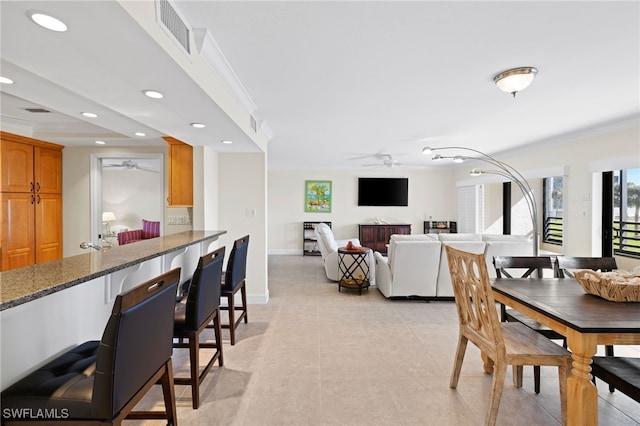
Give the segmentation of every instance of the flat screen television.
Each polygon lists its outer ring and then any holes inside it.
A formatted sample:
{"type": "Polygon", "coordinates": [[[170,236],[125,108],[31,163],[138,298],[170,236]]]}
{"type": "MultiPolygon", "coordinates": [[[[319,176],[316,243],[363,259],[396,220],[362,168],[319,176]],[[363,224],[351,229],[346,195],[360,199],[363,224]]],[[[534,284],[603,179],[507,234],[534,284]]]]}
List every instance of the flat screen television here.
{"type": "Polygon", "coordinates": [[[362,177],[358,179],[358,206],[408,206],[408,178],[384,178],[362,177]]]}

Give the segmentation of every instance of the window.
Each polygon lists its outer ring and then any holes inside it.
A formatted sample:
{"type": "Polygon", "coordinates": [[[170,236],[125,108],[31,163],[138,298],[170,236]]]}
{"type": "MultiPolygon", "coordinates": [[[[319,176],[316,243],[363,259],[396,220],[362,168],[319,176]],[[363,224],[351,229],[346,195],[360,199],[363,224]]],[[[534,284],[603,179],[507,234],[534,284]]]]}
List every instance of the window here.
{"type": "Polygon", "coordinates": [[[477,233],[482,232],[484,219],[483,214],[484,209],[483,202],[483,185],[465,186],[458,187],[458,233],[477,233]]]}
{"type": "Polygon", "coordinates": [[[640,258],[640,168],[628,169],[613,172],[613,189],[612,193],[613,203],[613,252],[617,255],[640,258]]]}
{"type": "Polygon", "coordinates": [[[543,241],[552,244],[562,245],[563,241],[563,176],[543,178],[543,222],[544,226],[543,235],[543,241]]]}

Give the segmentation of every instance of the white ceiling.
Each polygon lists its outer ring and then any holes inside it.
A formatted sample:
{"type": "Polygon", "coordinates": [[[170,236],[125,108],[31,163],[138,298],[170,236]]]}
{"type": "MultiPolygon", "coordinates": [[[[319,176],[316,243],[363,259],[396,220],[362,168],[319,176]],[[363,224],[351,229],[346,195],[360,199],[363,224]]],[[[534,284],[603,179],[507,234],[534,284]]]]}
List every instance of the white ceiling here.
{"type": "MultiPolygon", "coordinates": [[[[385,153],[404,164],[430,164],[420,153],[422,146],[464,146],[495,153],[600,126],[637,124],[640,116],[640,2],[542,2],[454,2],[412,1],[251,2],[177,1],[172,3],[191,28],[207,28],[254,104],[253,117],[266,122],[274,136],[268,143],[268,169],[312,169],[357,168],[385,159],[385,153]],[[532,85],[514,98],[496,88],[492,77],[504,69],[533,65],[540,71],[532,85]]],[[[143,22],[154,9],[138,2],[115,2],[1,1],[1,74],[16,80],[14,85],[2,85],[2,128],[25,128],[38,138],[69,145],[94,144],[95,138],[104,138],[110,146],[163,144],[159,136],[167,134],[195,145],[208,145],[219,151],[258,152],[260,142],[241,125],[234,123],[207,93],[206,75],[189,72],[191,64],[177,53],[167,51],[143,22]],[[68,23],[69,32],[58,34],[38,27],[29,20],[25,11],[34,9],[48,12],[68,23]],[[157,88],[167,95],[161,102],[141,96],[142,89],[157,88]],[[52,110],[57,114],[30,114],[22,109],[36,105],[52,110]],[[96,111],[101,117],[91,120],[80,117],[80,111],[96,111]],[[192,122],[205,122],[208,128],[199,131],[188,126],[192,122]],[[148,137],[130,139],[135,130],[146,132],[148,137]],[[232,146],[219,144],[222,139],[235,140],[232,146]]]]}

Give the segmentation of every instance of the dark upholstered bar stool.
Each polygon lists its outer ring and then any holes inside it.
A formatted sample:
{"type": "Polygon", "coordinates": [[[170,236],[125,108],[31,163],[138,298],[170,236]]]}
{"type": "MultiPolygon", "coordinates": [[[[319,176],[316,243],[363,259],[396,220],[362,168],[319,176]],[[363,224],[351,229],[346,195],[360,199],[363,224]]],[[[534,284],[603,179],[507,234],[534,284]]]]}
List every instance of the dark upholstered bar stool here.
{"type": "Polygon", "coordinates": [[[230,341],[233,346],[236,340],[235,332],[237,327],[243,319],[246,324],[248,321],[247,313],[246,280],[246,269],[249,239],[249,235],[245,236],[236,240],[228,260],[222,286],[222,292],[221,296],[227,298],[227,306],[220,307],[223,310],[228,310],[229,316],[229,321],[227,325],[223,323],[222,328],[230,329],[230,341]],[[239,290],[241,293],[241,306],[235,306],[234,296],[239,290]],[[236,311],[242,312],[236,319],[236,311]]]}
{"type": "MultiPolygon", "coordinates": [[[[535,272],[537,277],[542,277],[545,269],[555,272],[552,259],[548,256],[494,256],[493,261],[497,278],[505,277],[510,278],[514,278],[506,269],[519,269],[525,271],[518,276],[521,278],[530,278],[535,272]]],[[[500,303],[501,315],[501,320],[509,322],[518,322],[522,323],[541,334],[549,339],[562,340],[564,349],[567,347],[566,338],[562,335],[544,325],[513,309],[506,309],[505,305],[500,303]]],[[[534,365],[534,390],[537,395],[540,391],[540,366],[534,365]]]]}
{"type": "Polygon", "coordinates": [[[22,424],[26,421],[41,421],[46,424],[120,424],[125,419],[166,419],[169,425],[177,425],[172,365],[171,360],[175,297],[180,277],[180,269],[176,268],[117,297],[101,340],[86,342],[43,366],[8,388],[1,394],[4,424],[22,424]],[[163,390],[165,411],[131,411],[155,383],[161,383],[163,390]],[[4,413],[10,413],[12,417],[6,418],[4,413]],[[40,417],[36,413],[48,413],[40,417]]]}
{"type": "Polygon", "coordinates": [[[190,378],[175,377],[174,382],[178,385],[190,385],[192,389],[192,405],[195,410],[199,407],[199,386],[217,359],[219,367],[223,365],[223,359],[220,314],[220,305],[222,270],[225,248],[223,247],[200,258],[188,289],[186,299],[176,305],[174,331],[174,338],[178,338],[179,342],[174,342],[174,348],[188,348],[190,355],[190,378]],[[199,374],[199,357],[201,348],[212,348],[216,349],[208,361],[202,372],[199,374]],[[209,323],[213,323],[215,342],[200,342],[200,336],[209,323]],[[182,343],[186,337],[189,343],[182,343]]]}

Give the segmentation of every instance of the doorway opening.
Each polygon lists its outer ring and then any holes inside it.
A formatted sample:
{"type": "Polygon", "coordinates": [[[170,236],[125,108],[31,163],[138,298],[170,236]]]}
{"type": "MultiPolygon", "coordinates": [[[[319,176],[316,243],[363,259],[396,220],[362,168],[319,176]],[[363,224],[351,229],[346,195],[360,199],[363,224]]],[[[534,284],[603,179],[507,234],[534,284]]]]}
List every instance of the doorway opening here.
{"type": "Polygon", "coordinates": [[[126,230],[141,228],[143,219],[161,222],[161,234],[164,234],[164,197],[165,168],[164,153],[93,153],[91,159],[91,240],[107,242],[113,245],[117,244],[116,233],[126,230]]]}

